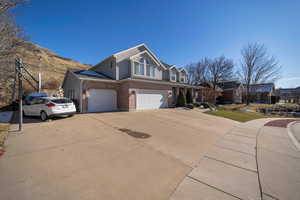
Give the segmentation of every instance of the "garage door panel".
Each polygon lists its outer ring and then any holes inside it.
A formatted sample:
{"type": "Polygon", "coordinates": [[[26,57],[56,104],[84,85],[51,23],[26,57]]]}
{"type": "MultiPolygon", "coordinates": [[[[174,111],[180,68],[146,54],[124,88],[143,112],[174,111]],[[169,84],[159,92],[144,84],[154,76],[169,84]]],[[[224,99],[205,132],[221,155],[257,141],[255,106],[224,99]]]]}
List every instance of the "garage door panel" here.
{"type": "Polygon", "coordinates": [[[148,90],[142,90],[144,91],[139,91],[136,95],[136,109],[139,110],[156,109],[163,108],[167,108],[168,106],[168,92],[163,90],[162,91],[148,90]]]}
{"type": "Polygon", "coordinates": [[[115,90],[105,89],[91,89],[89,90],[88,91],[88,112],[100,112],[113,111],[117,110],[117,94],[115,90]]]}

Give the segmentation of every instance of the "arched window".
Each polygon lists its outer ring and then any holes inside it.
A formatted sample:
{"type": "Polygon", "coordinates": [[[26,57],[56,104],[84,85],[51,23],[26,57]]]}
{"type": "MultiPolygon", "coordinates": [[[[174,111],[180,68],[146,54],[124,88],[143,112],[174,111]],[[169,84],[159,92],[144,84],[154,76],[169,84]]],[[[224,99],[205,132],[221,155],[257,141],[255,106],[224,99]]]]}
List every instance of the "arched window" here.
{"type": "Polygon", "coordinates": [[[134,73],[137,75],[142,75],[151,77],[155,77],[155,69],[156,67],[153,63],[149,58],[141,58],[137,60],[139,61],[135,61],[134,64],[134,73]],[[146,69],[146,74],[145,72],[146,69]]]}

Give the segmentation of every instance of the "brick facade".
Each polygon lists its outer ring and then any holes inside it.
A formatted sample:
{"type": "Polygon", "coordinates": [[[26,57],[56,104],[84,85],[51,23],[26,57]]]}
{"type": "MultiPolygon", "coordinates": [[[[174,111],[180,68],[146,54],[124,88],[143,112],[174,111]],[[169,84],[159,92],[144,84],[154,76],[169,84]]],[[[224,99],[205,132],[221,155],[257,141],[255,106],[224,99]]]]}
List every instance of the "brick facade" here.
{"type": "MultiPolygon", "coordinates": [[[[117,94],[117,106],[119,110],[126,111],[131,111],[136,110],[136,94],[144,90],[159,90],[167,92],[168,96],[168,107],[174,107],[176,103],[175,99],[176,101],[180,88],[186,95],[187,88],[171,85],[156,83],[150,83],[138,81],[134,81],[112,82],[104,82],[85,80],[82,85],[82,112],[87,112],[88,108],[88,89],[111,89],[116,90],[117,94]],[[173,87],[176,92],[176,94],[173,94],[173,87]],[[177,95],[174,98],[173,95],[177,95]]],[[[195,93],[192,91],[193,95],[195,93]]]]}

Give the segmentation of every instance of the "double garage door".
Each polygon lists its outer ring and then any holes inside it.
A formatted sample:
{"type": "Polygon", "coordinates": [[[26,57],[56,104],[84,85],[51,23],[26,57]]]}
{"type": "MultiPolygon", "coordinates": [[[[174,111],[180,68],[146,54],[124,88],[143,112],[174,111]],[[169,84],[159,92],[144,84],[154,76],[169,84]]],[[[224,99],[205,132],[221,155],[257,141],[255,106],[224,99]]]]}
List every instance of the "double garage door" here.
{"type": "Polygon", "coordinates": [[[141,90],[136,93],[136,110],[143,110],[152,109],[167,108],[168,106],[168,91],[162,90],[141,90]]]}
{"type": "MultiPolygon", "coordinates": [[[[89,90],[88,91],[88,112],[100,112],[113,111],[117,110],[117,94],[116,90],[104,89],[91,89],[89,90]]],[[[136,110],[143,110],[152,109],[167,108],[168,106],[168,92],[164,90],[139,90],[136,94],[136,110]]]]}
{"type": "Polygon", "coordinates": [[[88,92],[88,112],[100,112],[113,111],[117,110],[117,95],[116,90],[104,89],[89,89],[88,92]]]}

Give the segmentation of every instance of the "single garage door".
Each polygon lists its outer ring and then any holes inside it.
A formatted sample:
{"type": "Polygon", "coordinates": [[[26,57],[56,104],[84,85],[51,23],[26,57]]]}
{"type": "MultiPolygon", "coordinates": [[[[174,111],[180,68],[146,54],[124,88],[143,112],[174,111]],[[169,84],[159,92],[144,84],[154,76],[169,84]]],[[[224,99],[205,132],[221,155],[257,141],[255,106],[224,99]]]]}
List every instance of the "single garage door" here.
{"type": "Polygon", "coordinates": [[[98,112],[113,111],[117,110],[117,94],[115,90],[105,89],[89,89],[88,92],[88,112],[98,112]]]}
{"type": "Polygon", "coordinates": [[[166,108],[168,107],[168,91],[162,90],[145,90],[137,92],[136,97],[136,109],[139,110],[153,109],[166,108]]]}

